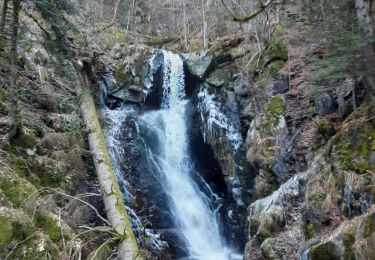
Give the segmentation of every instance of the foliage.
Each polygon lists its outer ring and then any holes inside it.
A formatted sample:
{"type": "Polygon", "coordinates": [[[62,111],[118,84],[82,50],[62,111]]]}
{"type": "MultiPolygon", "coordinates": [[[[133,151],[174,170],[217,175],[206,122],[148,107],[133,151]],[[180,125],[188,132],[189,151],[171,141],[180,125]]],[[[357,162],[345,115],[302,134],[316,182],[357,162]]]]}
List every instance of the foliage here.
{"type": "Polygon", "coordinates": [[[39,12],[42,17],[48,25],[53,32],[54,35],[48,34],[45,35],[45,40],[44,45],[46,49],[55,52],[59,51],[66,56],[69,52],[69,45],[66,39],[67,32],[74,29],[74,26],[66,19],[65,14],[72,14],[76,13],[73,3],[69,0],[38,0],[33,2],[35,10],[39,12]]]}
{"type": "Polygon", "coordinates": [[[310,81],[311,85],[309,91],[310,96],[316,96],[323,92],[331,89],[338,83],[349,77],[356,77],[361,75],[359,60],[361,53],[361,49],[368,44],[368,40],[364,36],[357,19],[353,2],[348,0],[338,1],[334,1],[324,0],[320,1],[314,0],[307,0],[306,6],[308,22],[311,26],[319,45],[318,50],[315,51],[317,55],[313,63],[313,71],[310,77],[310,81]]]}

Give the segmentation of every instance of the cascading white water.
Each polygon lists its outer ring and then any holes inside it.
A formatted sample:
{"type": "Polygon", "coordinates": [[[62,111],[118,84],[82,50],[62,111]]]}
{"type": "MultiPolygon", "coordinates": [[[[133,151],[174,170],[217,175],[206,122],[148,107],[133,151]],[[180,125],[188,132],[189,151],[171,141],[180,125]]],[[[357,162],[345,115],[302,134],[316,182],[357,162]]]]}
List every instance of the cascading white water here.
{"type": "Polygon", "coordinates": [[[185,241],[189,254],[186,259],[222,260],[238,258],[225,244],[220,234],[219,224],[215,211],[211,206],[209,200],[194,181],[191,175],[193,168],[188,148],[187,124],[185,120],[187,101],[185,98],[185,92],[183,62],[179,56],[168,52],[164,52],[164,75],[162,109],[146,113],[141,118],[156,132],[160,146],[158,152],[150,155],[160,168],[165,182],[164,189],[168,196],[170,207],[175,219],[175,225],[181,234],[185,241]]]}

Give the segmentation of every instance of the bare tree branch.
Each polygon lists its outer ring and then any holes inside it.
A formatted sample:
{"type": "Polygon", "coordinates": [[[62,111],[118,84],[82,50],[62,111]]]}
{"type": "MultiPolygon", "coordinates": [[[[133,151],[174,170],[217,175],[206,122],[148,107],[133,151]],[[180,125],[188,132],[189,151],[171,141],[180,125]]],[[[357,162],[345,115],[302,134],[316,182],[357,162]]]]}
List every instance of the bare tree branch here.
{"type": "Polygon", "coordinates": [[[267,0],[266,2],[262,3],[260,3],[256,10],[251,13],[250,14],[245,16],[237,15],[228,7],[224,1],[225,0],[221,0],[221,1],[224,6],[230,13],[233,19],[233,21],[240,22],[246,22],[256,17],[260,14],[269,6],[273,3],[276,1],[274,0],[267,0]]]}

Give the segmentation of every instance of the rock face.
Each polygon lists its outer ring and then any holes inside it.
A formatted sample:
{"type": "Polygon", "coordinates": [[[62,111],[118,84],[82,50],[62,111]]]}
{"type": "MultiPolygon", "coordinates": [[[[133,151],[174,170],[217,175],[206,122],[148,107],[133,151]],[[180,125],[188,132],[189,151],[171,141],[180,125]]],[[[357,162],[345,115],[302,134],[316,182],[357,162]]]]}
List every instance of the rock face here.
{"type": "Polygon", "coordinates": [[[244,149],[244,142],[240,133],[240,129],[237,104],[234,99],[233,93],[224,91],[210,94],[211,88],[207,85],[202,85],[198,93],[198,111],[200,114],[200,126],[205,142],[209,144],[213,150],[215,157],[219,163],[230,191],[239,206],[243,207],[249,199],[250,191],[245,188],[250,186],[251,178],[251,169],[244,159],[245,150],[244,149]],[[227,110],[229,106],[232,110],[227,110]]]}
{"type": "Polygon", "coordinates": [[[146,46],[138,45],[132,45],[124,47],[117,46],[112,52],[111,62],[113,62],[112,66],[112,70],[114,81],[109,90],[109,94],[117,98],[121,99],[125,102],[136,103],[140,104],[145,100],[150,91],[150,86],[154,78],[150,78],[160,66],[160,57],[156,55],[156,50],[146,46]],[[149,59],[154,59],[150,62],[145,62],[149,59]]]}
{"type": "Polygon", "coordinates": [[[204,80],[209,73],[211,72],[214,67],[214,57],[210,52],[206,51],[201,51],[197,52],[183,55],[183,57],[190,72],[195,76],[201,80],[204,80]]]}

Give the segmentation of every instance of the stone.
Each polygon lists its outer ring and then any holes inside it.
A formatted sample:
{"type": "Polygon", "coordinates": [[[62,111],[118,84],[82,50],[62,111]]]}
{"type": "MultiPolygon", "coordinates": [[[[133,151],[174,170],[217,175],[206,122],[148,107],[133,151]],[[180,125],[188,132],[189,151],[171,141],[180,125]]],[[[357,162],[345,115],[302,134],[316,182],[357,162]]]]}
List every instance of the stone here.
{"type": "Polygon", "coordinates": [[[264,241],[261,245],[261,249],[265,259],[270,260],[285,260],[289,259],[288,252],[287,254],[286,246],[285,242],[281,239],[277,238],[268,238],[264,240],[264,241]]]}
{"type": "Polygon", "coordinates": [[[289,85],[288,78],[286,77],[279,77],[275,79],[275,83],[273,89],[273,95],[282,94],[289,90],[289,85]]]}
{"type": "Polygon", "coordinates": [[[137,92],[141,92],[143,89],[143,87],[139,85],[137,85],[131,84],[133,85],[129,85],[128,88],[129,90],[137,92]]]}
{"type": "Polygon", "coordinates": [[[245,99],[250,95],[250,91],[249,80],[248,82],[247,78],[241,77],[237,77],[231,84],[235,85],[234,86],[234,91],[236,95],[237,96],[245,99]]]}
{"type": "Polygon", "coordinates": [[[271,77],[266,79],[265,82],[265,92],[266,96],[271,97],[276,96],[274,95],[282,94],[289,90],[289,85],[288,78],[285,76],[274,76],[276,77],[271,77]]]}
{"type": "Polygon", "coordinates": [[[192,74],[201,80],[204,80],[211,71],[212,71],[215,64],[214,57],[210,52],[204,51],[198,51],[200,52],[196,52],[188,54],[183,55],[183,58],[191,74],[192,74]]]}
{"type": "Polygon", "coordinates": [[[337,101],[338,105],[338,113],[342,116],[343,116],[347,115],[353,111],[353,95],[355,87],[355,81],[352,79],[346,79],[343,83],[343,84],[336,88],[337,101]]]}
{"type": "Polygon", "coordinates": [[[334,113],[335,111],[333,104],[332,96],[327,93],[323,93],[325,94],[320,95],[315,98],[315,104],[318,115],[323,116],[334,113]]]}
{"type": "Polygon", "coordinates": [[[232,76],[230,71],[225,69],[218,69],[214,71],[213,71],[205,81],[210,85],[216,87],[220,87],[228,84],[231,79],[232,76]]]}

